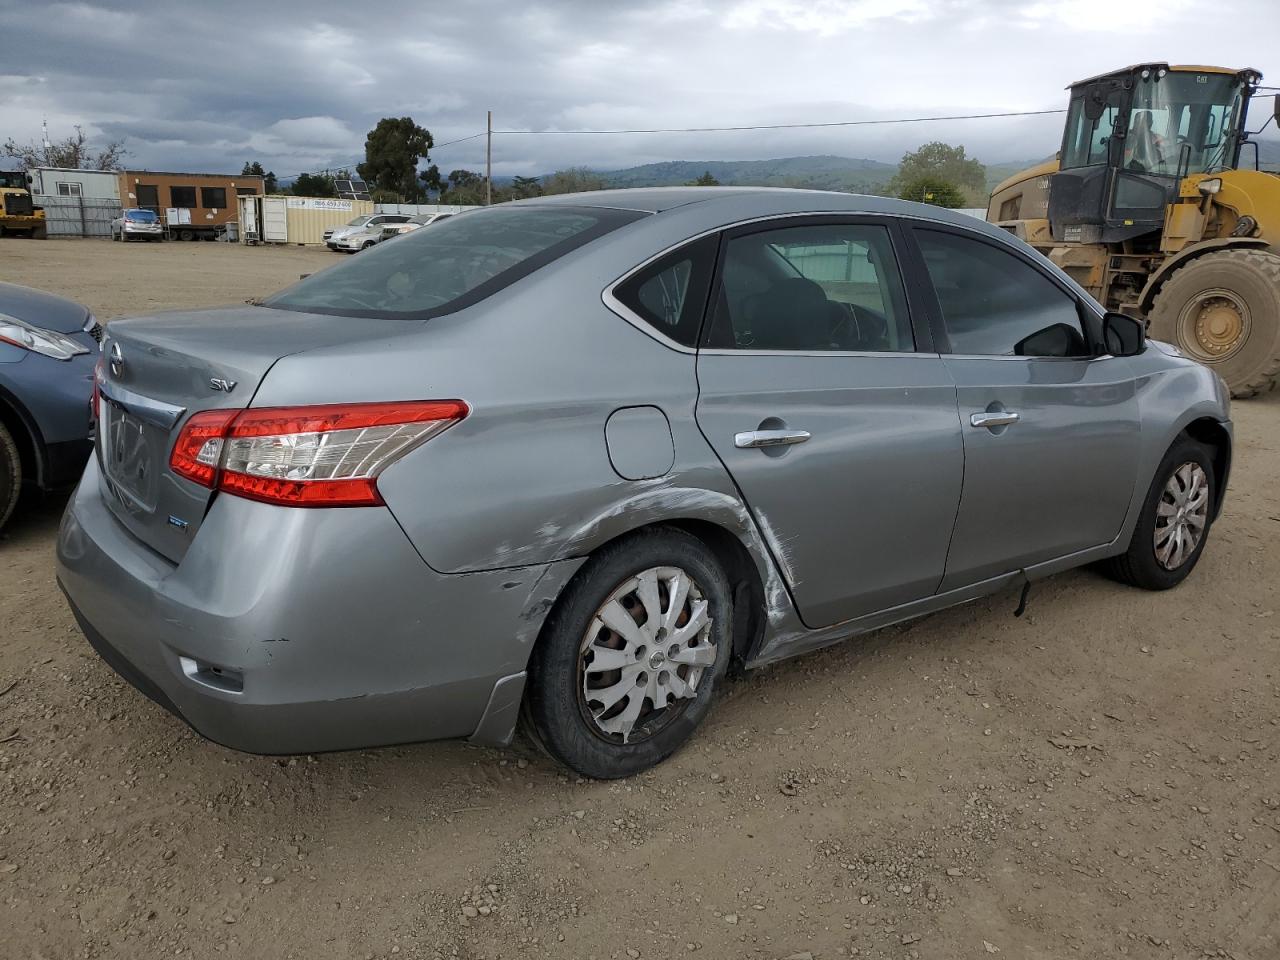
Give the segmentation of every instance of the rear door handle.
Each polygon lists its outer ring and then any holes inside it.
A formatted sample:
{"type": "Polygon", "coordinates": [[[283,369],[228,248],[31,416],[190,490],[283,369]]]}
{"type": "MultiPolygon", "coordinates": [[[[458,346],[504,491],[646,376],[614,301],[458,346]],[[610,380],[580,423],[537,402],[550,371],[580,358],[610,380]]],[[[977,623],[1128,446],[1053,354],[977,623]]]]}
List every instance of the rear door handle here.
{"type": "Polygon", "coordinates": [[[1018,422],[1020,418],[1018,413],[1011,411],[997,411],[993,412],[972,413],[970,420],[972,426],[979,428],[990,428],[1010,425],[1018,422]]]}
{"type": "Polygon", "coordinates": [[[775,430],[757,430],[736,433],[734,438],[735,446],[739,448],[749,449],[798,444],[807,441],[812,436],[808,431],[800,430],[795,430],[773,429],[775,430]]]}

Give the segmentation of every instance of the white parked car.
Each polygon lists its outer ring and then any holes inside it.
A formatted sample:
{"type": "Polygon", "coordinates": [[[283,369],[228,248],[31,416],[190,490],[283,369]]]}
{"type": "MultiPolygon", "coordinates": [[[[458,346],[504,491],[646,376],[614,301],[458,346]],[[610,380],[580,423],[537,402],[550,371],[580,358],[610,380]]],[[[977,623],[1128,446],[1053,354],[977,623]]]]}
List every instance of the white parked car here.
{"type": "Polygon", "coordinates": [[[383,226],[381,240],[385,240],[397,235],[410,232],[423,226],[449,218],[454,214],[446,212],[414,215],[405,222],[397,224],[388,224],[383,226]]]}
{"type": "Polygon", "coordinates": [[[114,241],[138,239],[160,241],[164,240],[164,228],[155,212],[148,209],[125,209],[122,215],[111,222],[111,237],[114,241]]]}
{"type": "Polygon", "coordinates": [[[349,236],[358,233],[378,232],[383,225],[403,223],[409,220],[409,215],[399,214],[372,214],[355,217],[345,225],[326,230],[323,235],[324,243],[332,250],[342,250],[353,252],[363,247],[339,246],[340,242],[349,236]]]}

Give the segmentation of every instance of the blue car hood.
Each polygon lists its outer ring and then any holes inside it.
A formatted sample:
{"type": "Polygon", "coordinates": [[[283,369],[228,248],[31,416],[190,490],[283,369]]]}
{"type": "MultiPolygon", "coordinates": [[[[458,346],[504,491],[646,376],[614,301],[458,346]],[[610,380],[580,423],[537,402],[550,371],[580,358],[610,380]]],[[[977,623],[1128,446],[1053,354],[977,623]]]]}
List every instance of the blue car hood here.
{"type": "Polygon", "coordinates": [[[38,327],[62,333],[74,333],[82,330],[89,314],[87,308],[73,301],[39,290],[14,284],[0,282],[0,312],[38,327]]]}

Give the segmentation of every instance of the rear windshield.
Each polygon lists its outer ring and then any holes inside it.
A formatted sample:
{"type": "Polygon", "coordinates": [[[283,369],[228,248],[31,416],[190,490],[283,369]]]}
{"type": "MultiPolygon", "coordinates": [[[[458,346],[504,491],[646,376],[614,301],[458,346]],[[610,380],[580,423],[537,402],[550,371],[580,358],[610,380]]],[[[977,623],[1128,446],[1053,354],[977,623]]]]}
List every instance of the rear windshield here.
{"type": "Polygon", "coordinates": [[[268,307],[344,316],[424,319],[453,312],[477,302],[569,252],[646,214],[640,212],[586,207],[554,206],[494,207],[449,218],[428,230],[416,230],[403,235],[393,244],[380,244],[352,259],[303,280],[263,302],[268,307]]]}
{"type": "Polygon", "coordinates": [[[124,215],[126,219],[133,221],[150,223],[157,222],[158,218],[154,212],[149,210],[127,210],[124,215]]]}

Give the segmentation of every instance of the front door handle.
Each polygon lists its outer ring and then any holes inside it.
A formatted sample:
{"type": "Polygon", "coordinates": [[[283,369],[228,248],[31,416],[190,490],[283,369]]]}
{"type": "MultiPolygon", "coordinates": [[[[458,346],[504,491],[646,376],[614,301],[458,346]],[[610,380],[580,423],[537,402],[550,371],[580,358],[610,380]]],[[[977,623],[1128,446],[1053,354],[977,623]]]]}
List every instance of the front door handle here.
{"type": "Polygon", "coordinates": [[[972,414],[970,420],[972,426],[979,428],[990,428],[1010,425],[1018,422],[1020,418],[1018,413],[1006,410],[1001,411],[976,413],[972,414]]]}
{"type": "Polygon", "coordinates": [[[798,444],[807,441],[811,436],[810,432],[802,430],[767,429],[735,433],[734,441],[737,448],[750,449],[798,444]]]}

